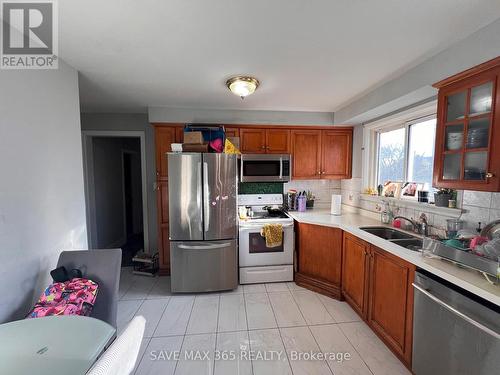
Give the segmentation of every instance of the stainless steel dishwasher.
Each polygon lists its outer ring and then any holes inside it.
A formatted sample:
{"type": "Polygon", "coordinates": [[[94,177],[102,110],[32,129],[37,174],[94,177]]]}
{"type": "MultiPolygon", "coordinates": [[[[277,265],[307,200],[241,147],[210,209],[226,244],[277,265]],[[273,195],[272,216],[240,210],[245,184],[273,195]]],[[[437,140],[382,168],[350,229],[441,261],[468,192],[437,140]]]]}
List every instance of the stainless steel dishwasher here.
{"type": "Polygon", "coordinates": [[[480,298],[427,272],[418,270],[415,276],[414,313],[413,350],[412,369],[415,375],[443,375],[498,374],[500,370],[500,311],[499,307],[480,298]]]}

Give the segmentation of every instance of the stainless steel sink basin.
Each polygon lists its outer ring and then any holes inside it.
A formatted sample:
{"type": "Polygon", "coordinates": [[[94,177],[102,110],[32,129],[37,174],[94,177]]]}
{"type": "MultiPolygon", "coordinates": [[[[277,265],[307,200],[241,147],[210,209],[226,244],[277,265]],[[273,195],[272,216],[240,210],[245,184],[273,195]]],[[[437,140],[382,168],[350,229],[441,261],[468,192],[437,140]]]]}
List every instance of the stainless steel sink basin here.
{"type": "Polygon", "coordinates": [[[409,234],[391,228],[385,227],[361,227],[360,229],[379,237],[387,240],[406,239],[418,239],[418,238],[409,234]]]}
{"type": "Polygon", "coordinates": [[[412,238],[408,239],[399,239],[389,241],[391,242],[398,245],[410,250],[415,251],[421,251],[423,247],[423,240],[419,238],[412,238]]]}

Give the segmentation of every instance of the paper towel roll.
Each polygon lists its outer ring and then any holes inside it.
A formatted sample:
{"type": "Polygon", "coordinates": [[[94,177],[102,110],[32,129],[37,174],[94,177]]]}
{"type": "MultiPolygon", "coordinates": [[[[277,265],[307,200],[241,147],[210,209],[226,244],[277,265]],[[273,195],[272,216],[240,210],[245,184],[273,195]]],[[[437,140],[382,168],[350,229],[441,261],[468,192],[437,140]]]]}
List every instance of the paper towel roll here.
{"type": "Polygon", "coordinates": [[[331,215],[341,215],[341,195],[334,194],[332,195],[331,204],[331,215]]]}

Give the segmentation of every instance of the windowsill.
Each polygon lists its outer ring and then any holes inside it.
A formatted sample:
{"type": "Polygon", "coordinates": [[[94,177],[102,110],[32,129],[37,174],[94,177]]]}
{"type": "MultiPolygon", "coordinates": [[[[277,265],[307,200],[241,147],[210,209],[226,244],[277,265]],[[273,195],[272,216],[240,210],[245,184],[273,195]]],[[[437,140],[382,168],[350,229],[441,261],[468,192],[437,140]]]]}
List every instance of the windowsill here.
{"type": "Polygon", "coordinates": [[[366,194],[361,194],[359,199],[363,200],[375,202],[380,203],[383,201],[391,202],[395,202],[398,206],[418,208],[419,210],[423,211],[453,218],[458,218],[464,211],[463,209],[459,208],[437,207],[433,204],[419,202],[415,200],[396,198],[379,196],[375,196],[366,194]]]}

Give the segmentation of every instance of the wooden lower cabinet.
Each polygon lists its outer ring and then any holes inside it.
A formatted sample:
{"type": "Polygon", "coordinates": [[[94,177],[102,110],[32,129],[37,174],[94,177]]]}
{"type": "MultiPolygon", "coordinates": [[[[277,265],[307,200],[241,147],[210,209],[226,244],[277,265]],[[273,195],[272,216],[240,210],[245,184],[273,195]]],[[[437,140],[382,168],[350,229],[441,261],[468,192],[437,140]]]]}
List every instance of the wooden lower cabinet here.
{"type": "Polygon", "coordinates": [[[159,269],[160,267],[159,274],[162,275],[170,275],[170,251],[169,228],[169,224],[164,224],[160,225],[159,238],[159,244],[160,242],[159,251],[159,269]]]}
{"type": "Polygon", "coordinates": [[[366,319],[368,302],[368,274],[370,245],[354,236],[348,233],[344,232],[343,242],[342,265],[342,294],[345,299],[360,316],[366,319]]]}
{"type": "Polygon", "coordinates": [[[413,317],[413,289],[412,285],[414,278],[415,266],[391,254],[372,245],[370,258],[369,303],[367,320],[370,326],[400,359],[411,368],[412,343],[413,317]]]}
{"type": "Polygon", "coordinates": [[[346,301],[367,323],[372,329],[409,369],[411,368],[413,321],[413,285],[415,266],[398,257],[372,245],[348,233],[344,233],[342,260],[342,294],[346,301]]]}
{"type": "Polygon", "coordinates": [[[334,298],[341,299],[341,291],[340,287],[341,279],[342,234],[340,229],[316,225],[298,223],[296,227],[296,234],[297,238],[296,242],[298,263],[297,261],[297,271],[295,275],[295,280],[297,284],[334,298]]]}

